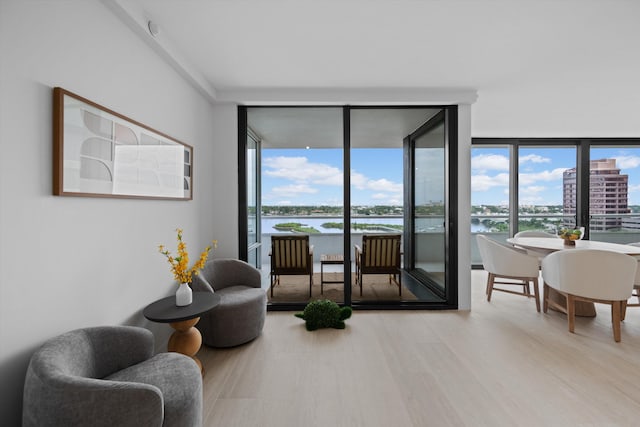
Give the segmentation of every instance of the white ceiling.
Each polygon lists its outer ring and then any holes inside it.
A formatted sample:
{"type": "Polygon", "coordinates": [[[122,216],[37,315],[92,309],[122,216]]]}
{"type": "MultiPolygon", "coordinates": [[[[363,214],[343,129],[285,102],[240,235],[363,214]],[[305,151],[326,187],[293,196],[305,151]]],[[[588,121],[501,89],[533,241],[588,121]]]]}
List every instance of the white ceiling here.
{"type": "Polygon", "coordinates": [[[618,67],[637,66],[639,2],[614,0],[445,0],[301,0],[289,1],[269,0],[138,0],[144,9],[186,58],[200,70],[216,88],[265,87],[466,87],[481,89],[533,80],[566,83],[566,77],[587,73],[595,78],[613,60],[618,67]],[[597,53],[598,63],[592,61],[597,53]]]}
{"type": "Polygon", "coordinates": [[[134,4],[159,26],[161,36],[170,41],[186,63],[202,74],[218,93],[250,89],[350,89],[383,88],[407,91],[429,88],[452,88],[477,90],[479,100],[474,107],[474,129],[486,122],[488,113],[508,112],[505,106],[523,99],[535,101],[539,111],[550,105],[562,105],[570,116],[573,105],[584,106],[584,101],[595,92],[598,100],[618,98],[640,104],[640,0],[231,0],[118,0],[134,4]]]}

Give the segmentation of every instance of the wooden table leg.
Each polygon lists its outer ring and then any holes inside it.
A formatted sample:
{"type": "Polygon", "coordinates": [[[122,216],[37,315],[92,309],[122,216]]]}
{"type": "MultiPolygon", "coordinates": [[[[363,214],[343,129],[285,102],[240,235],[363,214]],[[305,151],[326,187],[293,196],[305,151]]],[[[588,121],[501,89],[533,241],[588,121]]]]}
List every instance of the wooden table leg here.
{"type": "Polygon", "coordinates": [[[193,359],[199,367],[203,376],[204,376],[204,369],[200,360],[195,356],[201,347],[202,339],[200,331],[194,327],[201,318],[197,317],[196,318],[177,322],[170,323],[170,326],[175,330],[168,340],[168,351],[172,352],[176,352],[187,355],[193,359]]]}

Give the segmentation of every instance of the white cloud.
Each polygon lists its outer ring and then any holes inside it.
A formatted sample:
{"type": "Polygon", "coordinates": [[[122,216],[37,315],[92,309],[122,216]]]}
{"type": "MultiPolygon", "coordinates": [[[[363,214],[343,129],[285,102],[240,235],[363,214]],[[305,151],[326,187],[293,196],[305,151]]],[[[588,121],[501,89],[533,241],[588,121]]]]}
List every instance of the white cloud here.
{"type": "Polygon", "coordinates": [[[509,159],[505,156],[493,154],[480,154],[482,155],[473,156],[471,160],[471,164],[472,170],[480,172],[484,174],[489,170],[508,171],[509,169],[509,159]]]}
{"type": "Polygon", "coordinates": [[[314,194],[318,192],[318,190],[307,185],[303,184],[294,184],[296,185],[291,185],[275,187],[271,188],[271,193],[277,197],[294,197],[301,194],[314,194]]]}
{"type": "Polygon", "coordinates": [[[535,195],[540,193],[546,190],[546,187],[542,186],[526,186],[521,188],[519,193],[521,197],[521,199],[523,195],[527,197],[535,195]]]}
{"type": "Polygon", "coordinates": [[[519,184],[525,186],[533,184],[540,182],[547,182],[551,181],[562,180],[563,176],[563,172],[567,170],[567,168],[557,168],[550,171],[548,170],[532,173],[521,173],[519,176],[519,184]]]}
{"type": "Polygon", "coordinates": [[[367,189],[375,191],[397,192],[401,193],[403,188],[403,184],[399,183],[395,183],[383,178],[384,179],[372,180],[368,180],[366,184],[367,189]]]}
{"type": "Polygon", "coordinates": [[[635,168],[639,166],[640,166],[640,157],[636,156],[616,156],[618,157],[613,157],[615,158],[617,167],[621,168],[622,169],[628,169],[635,168]]]}
{"type": "Polygon", "coordinates": [[[268,176],[277,178],[281,178],[303,183],[308,182],[321,183],[329,185],[342,185],[342,171],[338,168],[326,164],[309,162],[306,157],[291,157],[280,156],[276,157],[271,157],[263,159],[263,165],[267,168],[264,173],[268,176]]]}
{"type": "Polygon", "coordinates": [[[629,193],[634,192],[640,192],[640,184],[636,184],[632,185],[629,185],[628,187],[628,191],[629,193]]]}
{"type": "Polygon", "coordinates": [[[552,159],[545,157],[543,157],[537,154],[527,154],[529,155],[521,156],[519,158],[519,163],[521,164],[529,162],[534,163],[550,163],[552,159]]]}
{"type": "Polygon", "coordinates": [[[350,178],[351,182],[351,185],[357,189],[362,190],[366,188],[366,184],[367,180],[366,176],[355,171],[352,171],[351,174],[350,178]]]}
{"type": "Polygon", "coordinates": [[[352,186],[359,190],[367,190],[383,192],[389,192],[402,193],[403,189],[403,184],[394,182],[384,178],[375,180],[368,178],[364,175],[355,171],[353,171],[351,175],[351,182],[352,186]]]}
{"type": "Polygon", "coordinates": [[[471,178],[471,187],[472,191],[487,191],[493,188],[498,187],[508,187],[509,183],[509,173],[501,173],[494,176],[482,175],[473,175],[471,178]]]}
{"type": "MultiPolygon", "coordinates": [[[[271,199],[284,197],[293,198],[301,194],[313,194],[320,191],[312,186],[322,185],[343,187],[343,172],[338,168],[326,164],[310,162],[305,156],[293,157],[278,156],[263,159],[265,170],[264,174],[269,177],[283,179],[293,182],[293,184],[280,186],[272,188],[270,194],[265,195],[265,199],[271,199]]],[[[379,179],[372,179],[354,170],[351,174],[351,185],[356,190],[377,192],[375,199],[382,200],[392,204],[402,203],[403,195],[403,184],[383,178],[379,179]]]]}

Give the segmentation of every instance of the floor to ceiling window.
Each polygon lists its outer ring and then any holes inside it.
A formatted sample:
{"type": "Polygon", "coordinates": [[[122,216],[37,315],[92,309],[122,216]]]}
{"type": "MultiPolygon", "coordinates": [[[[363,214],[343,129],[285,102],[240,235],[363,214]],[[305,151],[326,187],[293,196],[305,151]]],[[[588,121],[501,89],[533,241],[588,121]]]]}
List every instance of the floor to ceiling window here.
{"type": "Polygon", "coordinates": [[[514,232],[529,230],[540,230],[555,234],[559,228],[572,226],[576,225],[576,192],[567,192],[563,184],[568,179],[576,174],[576,146],[552,145],[521,145],[518,150],[518,189],[517,193],[518,203],[518,215],[517,228],[514,232]]]}
{"type": "Polygon", "coordinates": [[[269,304],[272,309],[288,309],[302,306],[312,299],[327,298],[340,303],[372,307],[419,307],[425,304],[440,308],[457,305],[457,283],[447,270],[447,264],[456,262],[457,245],[449,240],[456,235],[450,225],[450,194],[457,186],[447,162],[456,161],[455,142],[456,108],[448,107],[239,107],[240,168],[255,168],[256,172],[240,171],[241,188],[245,193],[240,198],[241,219],[247,217],[247,229],[241,224],[241,258],[262,269],[264,277],[269,276],[272,257],[271,237],[289,234],[308,235],[313,249],[313,282],[310,293],[304,276],[281,277],[279,282],[268,281],[264,287],[273,287],[273,297],[269,291],[269,304]],[[385,270],[360,268],[381,254],[369,258],[358,255],[358,248],[365,253],[364,237],[399,236],[397,243],[399,267],[396,275],[385,270]],[[414,154],[408,157],[404,141],[439,113],[442,120],[415,137],[414,154]],[[406,201],[408,161],[415,163],[417,172],[410,187],[419,193],[406,201]],[[250,253],[254,247],[260,247],[253,258],[250,253]],[[428,236],[430,244],[421,243],[428,236]],[[408,209],[414,214],[406,218],[408,209]]]}
{"type": "Polygon", "coordinates": [[[626,145],[620,141],[613,141],[606,145],[596,142],[590,145],[589,177],[589,223],[590,239],[618,243],[640,242],[640,141],[626,141],[626,145]]]}
{"type": "MultiPolygon", "coordinates": [[[[471,224],[470,229],[472,237],[478,234],[487,234],[493,239],[505,243],[510,234],[511,205],[510,200],[511,193],[510,188],[511,175],[510,170],[512,146],[507,145],[485,144],[483,145],[473,145],[471,153],[471,224]]],[[[480,257],[475,238],[471,238],[471,254],[472,262],[479,263],[480,257]]]]}
{"type": "MultiPolygon", "coordinates": [[[[581,139],[557,138],[512,139],[508,138],[475,138],[472,142],[472,203],[471,234],[490,233],[495,239],[503,241],[521,230],[536,229],[555,233],[560,227],[584,227],[586,239],[620,243],[640,242],[640,139],[600,138],[581,139]]],[[[481,263],[475,242],[472,237],[472,263],[477,266],[481,263]]]]}

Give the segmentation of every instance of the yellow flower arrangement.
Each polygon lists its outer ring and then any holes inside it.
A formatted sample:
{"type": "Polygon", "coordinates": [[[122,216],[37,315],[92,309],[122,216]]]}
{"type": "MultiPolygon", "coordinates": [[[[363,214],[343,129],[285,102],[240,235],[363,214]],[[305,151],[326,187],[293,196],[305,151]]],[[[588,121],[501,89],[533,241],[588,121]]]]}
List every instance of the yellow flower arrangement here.
{"type": "MultiPolygon", "coordinates": [[[[158,246],[159,252],[165,256],[171,266],[171,270],[177,283],[191,283],[193,275],[197,275],[199,271],[203,268],[207,259],[212,246],[207,246],[200,255],[198,260],[189,270],[188,266],[189,262],[189,257],[186,245],[182,239],[183,230],[179,228],[177,230],[177,247],[178,255],[174,257],[171,254],[162,244],[158,246]]],[[[213,247],[217,247],[217,240],[212,241],[213,247]]]]}

